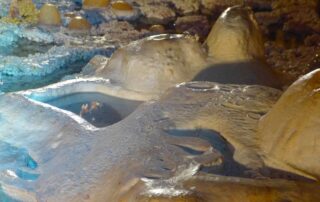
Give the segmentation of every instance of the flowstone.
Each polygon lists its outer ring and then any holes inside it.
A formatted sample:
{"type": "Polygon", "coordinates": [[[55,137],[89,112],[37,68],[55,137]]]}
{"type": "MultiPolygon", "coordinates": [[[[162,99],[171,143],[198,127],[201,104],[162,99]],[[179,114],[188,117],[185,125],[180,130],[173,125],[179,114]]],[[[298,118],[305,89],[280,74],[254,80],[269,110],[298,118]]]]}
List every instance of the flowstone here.
{"type": "MultiPolygon", "coordinates": [[[[296,170],[271,164],[268,159],[275,159],[282,163],[292,159],[290,155],[283,154],[280,158],[267,150],[270,142],[264,141],[257,129],[260,118],[268,112],[281,95],[281,91],[269,87],[247,84],[261,84],[275,87],[272,74],[268,72],[267,66],[262,66],[264,53],[261,49],[260,33],[250,10],[244,7],[236,6],[228,9],[220,16],[207,41],[208,55],[194,38],[184,35],[158,35],[133,42],[117,50],[111,58],[96,56],[77,76],[65,77],[65,81],[38,89],[0,95],[0,201],[114,201],[207,201],[228,202],[232,201],[267,202],[273,201],[320,202],[319,183],[309,178],[318,175],[317,170],[306,168],[303,177],[296,170]],[[221,83],[190,81],[198,79],[199,74],[205,74],[209,64],[215,70],[207,75],[216,75],[213,80],[221,83]],[[245,79],[240,82],[235,72],[241,72],[245,79]],[[228,42],[231,46],[222,46],[218,41],[228,42]],[[236,71],[232,70],[243,62],[244,66],[236,71]],[[234,64],[233,68],[228,69],[228,61],[234,64]]],[[[44,27],[31,29],[22,26],[10,27],[0,27],[5,34],[1,35],[6,47],[16,43],[22,38],[32,39],[43,42],[51,41],[55,45],[43,53],[24,57],[3,56],[3,73],[14,75],[45,75],[76,59],[90,58],[100,51],[109,56],[115,47],[142,36],[145,31],[138,31],[128,23],[112,21],[90,30],[91,35],[82,35],[61,27],[44,27]],[[129,31],[114,38],[119,33],[129,27],[129,31]],[[110,31],[108,27],[116,27],[120,29],[110,31]]],[[[176,18],[176,12],[185,13],[199,12],[199,4],[210,3],[206,1],[177,1],[176,10],[166,7],[173,0],[157,3],[153,0],[143,0],[151,17],[144,13],[147,23],[153,22],[166,23],[176,18]],[[168,9],[161,16],[161,7],[168,9]],[[181,6],[185,2],[189,4],[181,6]]],[[[73,2],[51,0],[65,14],[74,6],[73,2]]],[[[75,14],[87,15],[88,20],[93,13],[109,15],[110,8],[98,11],[80,11],[75,14]]],[[[300,169],[301,161],[288,162],[300,169]]],[[[67,23],[68,14],[63,17],[63,23],[67,23]]],[[[297,156],[302,153],[297,146],[297,156]]],[[[35,1],[38,6],[43,3],[35,1]]],[[[279,136],[283,133],[273,133],[279,136]]]]}
{"type": "Polygon", "coordinates": [[[207,82],[195,82],[182,84],[170,90],[157,102],[148,102],[140,106],[130,115],[114,125],[98,129],[74,114],[44,103],[48,99],[69,95],[68,90],[77,88],[83,92],[92,92],[100,88],[100,92],[125,99],[138,100],[139,94],[125,90],[105,81],[92,79],[75,83],[68,81],[47,88],[19,93],[7,94],[0,96],[0,111],[2,123],[0,127],[1,138],[4,143],[26,150],[37,166],[31,171],[26,171],[31,176],[36,174],[37,178],[25,179],[16,174],[21,165],[15,164],[2,172],[1,186],[7,196],[11,199],[35,201],[106,201],[137,201],[166,200],[168,196],[173,202],[183,198],[187,200],[198,197],[202,200],[210,200],[214,197],[219,201],[225,201],[239,195],[244,202],[257,195],[277,200],[306,201],[318,201],[320,196],[315,189],[319,189],[319,185],[307,182],[299,176],[291,175],[292,179],[301,180],[301,182],[291,182],[287,180],[290,175],[264,166],[257,147],[255,131],[259,118],[268,111],[279,95],[279,91],[267,87],[257,86],[225,85],[207,82]],[[265,178],[284,178],[270,180],[265,178]],[[223,191],[219,188],[223,185],[223,191]]]}

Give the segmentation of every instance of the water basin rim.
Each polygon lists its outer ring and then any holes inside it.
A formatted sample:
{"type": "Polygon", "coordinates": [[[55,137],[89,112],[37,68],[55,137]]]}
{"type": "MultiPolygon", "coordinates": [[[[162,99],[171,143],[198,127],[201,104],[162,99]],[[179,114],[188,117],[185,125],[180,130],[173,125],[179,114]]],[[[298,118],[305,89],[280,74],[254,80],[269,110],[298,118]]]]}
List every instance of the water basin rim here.
{"type": "Polygon", "coordinates": [[[20,94],[27,98],[38,101],[43,102],[50,100],[54,97],[66,96],[67,95],[81,93],[98,93],[117,98],[135,101],[144,101],[149,100],[155,96],[126,89],[117,84],[110,81],[111,80],[99,77],[91,77],[89,78],[79,78],[63,81],[40,88],[36,89],[30,89],[30,90],[15,92],[18,94],[20,94]],[[50,95],[48,95],[48,92],[51,92],[50,95]]]}

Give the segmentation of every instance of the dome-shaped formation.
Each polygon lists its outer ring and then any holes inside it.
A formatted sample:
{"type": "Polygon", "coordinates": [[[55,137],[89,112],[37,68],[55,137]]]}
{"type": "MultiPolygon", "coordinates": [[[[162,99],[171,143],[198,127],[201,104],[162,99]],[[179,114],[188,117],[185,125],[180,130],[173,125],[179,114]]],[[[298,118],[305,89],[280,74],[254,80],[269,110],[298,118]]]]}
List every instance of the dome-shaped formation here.
{"type": "Polygon", "coordinates": [[[124,11],[128,11],[133,10],[133,7],[128,3],[124,1],[116,1],[111,4],[112,8],[112,9],[124,11]]]}
{"type": "Polygon", "coordinates": [[[111,9],[117,17],[124,18],[126,18],[131,17],[135,15],[135,12],[133,6],[126,2],[119,0],[121,1],[116,1],[111,3],[111,9]]]}
{"type": "Polygon", "coordinates": [[[157,33],[164,33],[166,31],[164,26],[162,25],[157,24],[150,26],[149,31],[157,33]]]}
{"type": "Polygon", "coordinates": [[[91,24],[84,18],[80,16],[75,16],[77,17],[73,17],[70,22],[68,26],[69,29],[72,30],[90,30],[91,26],[91,24]]]}
{"type": "Polygon", "coordinates": [[[46,3],[47,4],[44,4],[40,10],[39,17],[39,24],[46,25],[52,25],[56,26],[61,25],[61,18],[60,13],[58,9],[55,5],[46,3]]]}
{"type": "Polygon", "coordinates": [[[194,38],[183,35],[172,35],[162,34],[148,37],[131,43],[115,51],[106,66],[97,70],[95,74],[101,77],[110,78],[114,81],[120,84],[127,89],[147,94],[158,94],[162,93],[170,87],[174,86],[178,83],[192,80],[194,76],[204,69],[206,66],[206,57],[205,53],[198,42],[194,38]]]}
{"type": "Polygon", "coordinates": [[[108,6],[110,2],[110,0],[84,0],[83,3],[83,7],[86,8],[104,8],[108,6]]]}
{"type": "Polygon", "coordinates": [[[208,47],[208,54],[217,60],[230,61],[243,61],[255,59],[264,59],[264,44],[262,34],[255,18],[253,12],[249,7],[239,6],[235,6],[227,9],[223,12],[217,20],[212,28],[210,33],[205,43],[208,47]]]}

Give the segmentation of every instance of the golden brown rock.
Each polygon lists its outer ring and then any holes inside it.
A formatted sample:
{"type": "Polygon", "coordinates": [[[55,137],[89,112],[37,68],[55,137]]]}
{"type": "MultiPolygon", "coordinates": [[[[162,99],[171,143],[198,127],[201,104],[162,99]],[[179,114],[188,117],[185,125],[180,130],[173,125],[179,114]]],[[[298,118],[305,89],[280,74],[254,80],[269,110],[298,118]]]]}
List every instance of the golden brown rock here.
{"type": "Polygon", "coordinates": [[[162,25],[154,24],[156,25],[152,25],[149,29],[151,32],[162,33],[166,32],[165,31],[165,27],[162,25]]]}
{"type": "Polygon", "coordinates": [[[280,99],[266,116],[260,121],[259,126],[258,133],[262,150],[265,154],[267,164],[283,169],[314,178],[320,179],[320,159],[319,155],[320,151],[320,89],[320,68],[304,76],[290,86],[280,99]]]}
{"type": "Polygon", "coordinates": [[[111,7],[112,12],[116,15],[118,19],[133,19],[137,17],[137,12],[135,12],[134,8],[129,3],[119,0],[121,1],[118,1],[112,2],[111,7]]]}
{"type": "Polygon", "coordinates": [[[111,7],[112,5],[112,9],[122,11],[132,11],[133,9],[133,7],[128,3],[124,1],[120,1],[122,0],[118,1],[112,2],[111,7]]]}
{"type": "Polygon", "coordinates": [[[90,30],[91,26],[91,24],[84,18],[80,16],[75,16],[77,17],[73,17],[70,22],[68,26],[69,29],[72,30],[90,30]]]}
{"type": "Polygon", "coordinates": [[[61,18],[60,13],[58,9],[55,5],[47,3],[45,4],[44,4],[40,10],[39,17],[39,24],[46,25],[50,25],[57,26],[61,25],[61,18]]]}
{"type": "Polygon", "coordinates": [[[226,60],[231,60],[235,61],[255,59],[264,59],[264,45],[261,32],[256,20],[253,14],[252,10],[247,7],[238,6],[234,6],[227,9],[223,12],[215,23],[206,41],[208,48],[209,55],[215,58],[226,60]]]}
{"type": "Polygon", "coordinates": [[[83,3],[83,7],[86,8],[104,8],[108,6],[110,2],[110,0],[84,0],[83,3]]]}

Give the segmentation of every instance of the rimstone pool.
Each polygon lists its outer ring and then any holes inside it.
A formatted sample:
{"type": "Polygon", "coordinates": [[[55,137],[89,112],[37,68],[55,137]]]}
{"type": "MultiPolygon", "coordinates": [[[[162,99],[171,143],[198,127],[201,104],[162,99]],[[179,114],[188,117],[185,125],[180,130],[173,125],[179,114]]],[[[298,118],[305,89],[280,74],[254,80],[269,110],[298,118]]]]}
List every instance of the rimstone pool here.
{"type": "Polygon", "coordinates": [[[137,108],[141,101],[128,100],[107,95],[99,93],[75,93],[77,94],[72,94],[46,101],[46,103],[71,112],[83,118],[93,125],[97,127],[105,127],[116,123],[120,121],[126,117],[130,114],[137,108]]]}
{"type": "Polygon", "coordinates": [[[173,0],[158,1],[150,0],[0,0],[0,202],[213,202],[320,202],[320,138],[319,134],[320,106],[319,96],[320,82],[320,2],[316,0],[265,0],[235,1],[173,0]]]}

